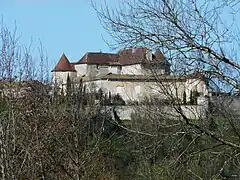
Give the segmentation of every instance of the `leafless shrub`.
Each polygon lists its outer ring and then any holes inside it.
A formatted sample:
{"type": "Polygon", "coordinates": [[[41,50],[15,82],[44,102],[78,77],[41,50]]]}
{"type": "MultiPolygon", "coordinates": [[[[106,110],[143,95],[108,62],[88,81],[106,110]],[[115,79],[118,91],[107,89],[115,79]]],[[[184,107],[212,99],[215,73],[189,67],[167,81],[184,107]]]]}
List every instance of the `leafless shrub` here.
{"type": "MultiPolygon", "coordinates": [[[[125,48],[143,46],[153,49],[161,49],[172,64],[171,70],[172,74],[183,76],[196,72],[200,72],[206,79],[206,83],[212,91],[229,92],[233,98],[234,92],[239,91],[239,73],[240,67],[238,58],[239,40],[239,33],[236,19],[239,17],[238,1],[203,1],[199,2],[190,0],[136,0],[126,1],[124,0],[114,6],[110,6],[106,1],[99,6],[93,1],[93,5],[103,26],[106,30],[114,39],[114,43],[109,45],[113,48],[117,48],[121,47],[125,48]]],[[[168,91],[168,88],[153,68],[151,74],[155,76],[158,86],[162,88],[173,109],[180,117],[176,119],[166,118],[167,116],[157,109],[164,108],[160,105],[154,108],[150,108],[149,104],[145,109],[138,110],[134,117],[133,127],[129,128],[129,132],[135,132],[136,143],[143,149],[157,145],[162,148],[167,144],[165,158],[155,162],[153,167],[149,165],[148,161],[142,160],[142,167],[138,174],[143,178],[150,177],[157,179],[164,177],[168,179],[192,179],[233,178],[239,178],[238,165],[234,164],[239,158],[239,147],[238,123],[239,116],[232,116],[230,112],[226,109],[222,109],[223,118],[213,118],[211,108],[205,120],[201,118],[197,121],[187,117],[184,112],[183,100],[173,95],[178,88],[177,81],[173,83],[173,90],[168,91]],[[151,142],[146,141],[149,138],[151,142]]],[[[155,154],[151,150],[144,153],[155,154]]],[[[142,154],[140,158],[147,157],[142,154]]]]}

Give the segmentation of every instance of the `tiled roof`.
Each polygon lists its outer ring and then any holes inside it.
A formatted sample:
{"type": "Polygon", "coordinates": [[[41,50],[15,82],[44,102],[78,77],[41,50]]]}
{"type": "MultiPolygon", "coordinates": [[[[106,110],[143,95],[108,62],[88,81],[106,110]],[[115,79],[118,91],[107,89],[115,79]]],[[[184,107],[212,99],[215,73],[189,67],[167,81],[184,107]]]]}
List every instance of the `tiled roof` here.
{"type": "Polygon", "coordinates": [[[157,50],[153,55],[147,48],[141,47],[137,47],[139,48],[133,48],[120,50],[118,53],[114,54],[110,53],[94,52],[89,52],[84,55],[78,62],[74,63],[70,63],[65,55],[66,54],[63,54],[56,66],[52,71],[71,71],[75,72],[76,71],[74,65],[77,64],[92,64],[119,65],[123,66],[126,65],[130,65],[144,63],[148,62],[152,57],[154,61],[155,60],[165,60],[164,56],[160,50],[157,50]],[[149,59],[147,58],[149,55],[149,59]]]}
{"type": "Polygon", "coordinates": [[[104,53],[94,53],[90,52],[85,54],[76,64],[100,64],[119,65],[126,65],[137,64],[143,62],[145,59],[146,61],[146,54],[148,50],[145,48],[133,48],[131,49],[125,49],[120,51],[116,54],[104,53]]]}
{"type": "Polygon", "coordinates": [[[86,53],[77,63],[78,64],[104,64],[117,63],[118,61],[118,56],[117,54],[103,53],[96,53],[88,52],[90,53],[86,53]]]}
{"type": "Polygon", "coordinates": [[[59,61],[55,67],[52,71],[52,72],[63,71],[69,71],[76,72],[76,71],[73,64],[71,64],[65,54],[63,53],[59,61]]]}
{"type": "Polygon", "coordinates": [[[158,48],[154,54],[155,58],[158,60],[164,60],[165,57],[164,56],[162,52],[161,52],[158,48]]]}
{"type": "Polygon", "coordinates": [[[131,49],[127,49],[119,51],[119,61],[121,65],[128,65],[141,63],[146,60],[147,49],[145,48],[135,48],[131,49]]]}
{"type": "Polygon", "coordinates": [[[164,55],[158,48],[153,55],[153,62],[161,64],[165,66],[165,67],[169,67],[172,65],[168,62],[167,57],[166,59],[164,55]]]}
{"type": "Polygon", "coordinates": [[[74,71],[76,71],[75,67],[75,63],[70,63],[71,66],[74,71]]]}

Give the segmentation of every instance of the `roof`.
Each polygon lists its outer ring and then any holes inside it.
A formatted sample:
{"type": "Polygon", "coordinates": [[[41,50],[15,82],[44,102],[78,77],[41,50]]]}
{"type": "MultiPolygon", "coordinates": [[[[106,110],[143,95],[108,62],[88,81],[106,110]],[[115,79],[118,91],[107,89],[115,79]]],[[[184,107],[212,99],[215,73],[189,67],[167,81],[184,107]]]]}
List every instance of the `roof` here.
{"type": "Polygon", "coordinates": [[[55,67],[52,71],[52,72],[63,71],[69,71],[76,72],[75,68],[74,67],[73,63],[70,63],[68,59],[64,53],[63,53],[59,61],[55,67]]]}
{"type": "Polygon", "coordinates": [[[118,61],[118,56],[117,54],[103,53],[98,53],[88,52],[90,53],[86,53],[77,63],[78,64],[106,64],[117,63],[118,61]]]}
{"type": "Polygon", "coordinates": [[[93,52],[89,52],[84,55],[78,62],[70,63],[68,59],[65,55],[64,52],[56,66],[52,71],[54,72],[59,71],[69,71],[76,72],[75,67],[74,65],[79,64],[93,64],[117,66],[121,66],[139,64],[144,63],[144,64],[153,60],[152,62],[155,63],[154,60],[157,60],[158,64],[160,62],[158,61],[164,62],[168,65],[171,65],[167,61],[164,56],[160,50],[157,50],[153,55],[147,48],[141,47],[135,47],[137,48],[132,48],[120,50],[119,52],[115,54],[111,53],[93,52]]]}
{"type": "Polygon", "coordinates": [[[161,52],[158,48],[154,54],[154,57],[158,60],[164,60],[165,58],[162,52],[161,52]]]}
{"type": "Polygon", "coordinates": [[[129,65],[141,63],[141,62],[146,61],[146,55],[148,51],[148,49],[146,48],[139,47],[137,48],[125,49],[120,51],[116,54],[106,53],[98,52],[100,53],[89,52],[84,55],[76,64],[100,64],[119,65],[129,65]]]}
{"type": "Polygon", "coordinates": [[[119,51],[119,61],[121,65],[128,65],[141,63],[147,60],[146,56],[147,54],[147,50],[148,52],[147,48],[133,48],[131,49],[126,49],[119,51]]]}

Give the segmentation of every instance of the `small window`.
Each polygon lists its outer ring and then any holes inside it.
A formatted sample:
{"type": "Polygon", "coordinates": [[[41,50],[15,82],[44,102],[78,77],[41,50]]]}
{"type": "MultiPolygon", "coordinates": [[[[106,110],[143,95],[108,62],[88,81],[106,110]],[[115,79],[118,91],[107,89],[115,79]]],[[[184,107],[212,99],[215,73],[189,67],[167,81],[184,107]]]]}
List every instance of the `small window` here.
{"type": "Polygon", "coordinates": [[[122,70],[122,66],[118,66],[117,69],[117,73],[120,74],[122,70]]]}
{"type": "Polygon", "coordinates": [[[139,85],[135,86],[135,90],[136,94],[140,94],[141,92],[141,87],[142,86],[139,85]]]}

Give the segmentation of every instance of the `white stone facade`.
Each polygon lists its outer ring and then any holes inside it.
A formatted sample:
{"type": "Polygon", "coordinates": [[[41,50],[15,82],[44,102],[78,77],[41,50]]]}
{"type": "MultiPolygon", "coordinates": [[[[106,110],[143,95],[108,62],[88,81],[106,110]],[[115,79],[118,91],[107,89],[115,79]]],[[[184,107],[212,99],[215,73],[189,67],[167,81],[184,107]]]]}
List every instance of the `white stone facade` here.
{"type": "Polygon", "coordinates": [[[136,65],[132,65],[122,66],[122,69],[121,74],[137,75],[144,75],[144,70],[141,65],[142,64],[134,64],[136,65]]]}
{"type": "Polygon", "coordinates": [[[123,100],[127,102],[132,101],[141,101],[145,97],[149,97],[149,98],[153,97],[159,99],[170,100],[175,99],[181,102],[190,102],[191,98],[190,92],[197,91],[200,97],[196,97],[196,103],[202,105],[203,103],[206,99],[204,95],[207,95],[207,89],[205,84],[203,80],[195,78],[191,80],[195,83],[191,83],[189,86],[189,80],[181,81],[171,81],[163,82],[164,78],[161,83],[157,81],[155,82],[153,81],[149,82],[128,80],[130,81],[123,80],[105,79],[97,79],[92,81],[86,82],[88,87],[95,87],[97,90],[102,89],[106,93],[111,92],[111,94],[120,94],[123,100]],[[184,92],[186,96],[184,101],[184,92]]]}
{"type": "Polygon", "coordinates": [[[66,84],[67,80],[67,78],[69,75],[70,79],[75,79],[73,78],[77,77],[77,73],[73,72],[52,72],[53,82],[54,83],[59,84],[57,85],[66,84]]]}
{"type": "Polygon", "coordinates": [[[77,76],[82,76],[86,74],[87,74],[87,72],[88,68],[87,70],[88,65],[86,64],[77,64],[76,63],[75,68],[77,72],[77,76]]]}
{"type": "MultiPolygon", "coordinates": [[[[190,101],[191,95],[193,91],[196,91],[199,95],[204,97],[208,95],[207,86],[202,76],[178,76],[170,75],[170,71],[166,72],[170,68],[169,63],[164,63],[165,59],[161,59],[159,64],[165,64],[169,65],[168,69],[167,67],[156,66],[158,72],[157,77],[153,77],[152,72],[148,69],[146,69],[146,62],[144,64],[140,61],[133,61],[132,56],[134,55],[129,56],[131,59],[131,63],[128,63],[127,55],[126,59],[120,58],[119,62],[117,59],[121,55],[94,53],[87,53],[82,59],[81,61],[74,63],[69,62],[65,55],[63,55],[53,71],[53,82],[55,82],[62,86],[66,85],[68,76],[73,83],[78,83],[81,78],[86,85],[94,84],[97,89],[102,88],[106,93],[110,92],[113,94],[120,94],[125,101],[138,101],[145,96],[155,96],[162,99],[167,99],[170,97],[183,101],[190,101]]],[[[147,61],[152,60],[153,57],[157,56],[161,58],[162,54],[159,52],[152,57],[151,52],[152,51],[146,50],[147,54],[143,54],[143,58],[147,57],[147,61]]],[[[131,51],[125,51],[129,53],[143,52],[141,51],[145,49],[135,49],[131,51]]],[[[139,60],[139,55],[137,57],[139,60]]]]}

